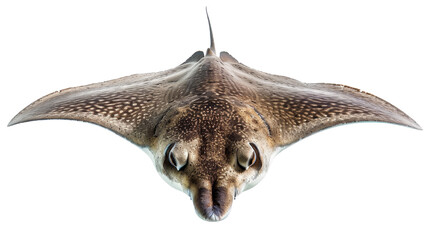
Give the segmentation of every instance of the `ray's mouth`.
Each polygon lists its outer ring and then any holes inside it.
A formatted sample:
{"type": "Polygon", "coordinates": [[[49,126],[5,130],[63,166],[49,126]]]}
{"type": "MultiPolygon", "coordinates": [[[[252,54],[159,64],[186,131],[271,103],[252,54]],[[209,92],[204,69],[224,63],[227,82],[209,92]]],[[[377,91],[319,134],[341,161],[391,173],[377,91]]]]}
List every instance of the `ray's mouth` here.
{"type": "Polygon", "coordinates": [[[228,214],[232,205],[233,200],[235,192],[225,187],[214,187],[210,188],[204,187],[199,187],[199,188],[191,192],[194,205],[196,211],[199,216],[203,219],[209,221],[219,221],[224,219],[228,214]]]}

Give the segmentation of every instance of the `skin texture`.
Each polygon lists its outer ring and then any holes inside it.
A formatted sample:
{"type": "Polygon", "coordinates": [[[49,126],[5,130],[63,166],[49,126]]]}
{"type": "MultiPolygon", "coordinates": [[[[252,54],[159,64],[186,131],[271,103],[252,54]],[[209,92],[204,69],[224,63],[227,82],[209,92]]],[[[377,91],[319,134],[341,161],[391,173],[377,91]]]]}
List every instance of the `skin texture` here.
{"type": "Polygon", "coordinates": [[[177,67],[166,71],[144,74],[137,74],[105,82],[70,88],[52,93],[32,103],[13,118],[9,125],[35,120],[50,119],[69,119],[93,123],[111,130],[144,149],[153,159],[155,166],[161,177],[174,187],[188,194],[191,198],[198,216],[209,221],[216,221],[224,219],[230,211],[234,198],[243,191],[256,185],[264,176],[268,168],[271,158],[285,147],[317,131],[340,124],[361,121],[377,121],[399,124],[420,130],[420,126],[403,112],[389,103],[373,95],[348,86],[322,83],[308,84],[287,77],[269,74],[248,67],[240,63],[228,53],[222,52],[217,57],[211,31],[211,46],[205,53],[198,51],[177,67]]]}

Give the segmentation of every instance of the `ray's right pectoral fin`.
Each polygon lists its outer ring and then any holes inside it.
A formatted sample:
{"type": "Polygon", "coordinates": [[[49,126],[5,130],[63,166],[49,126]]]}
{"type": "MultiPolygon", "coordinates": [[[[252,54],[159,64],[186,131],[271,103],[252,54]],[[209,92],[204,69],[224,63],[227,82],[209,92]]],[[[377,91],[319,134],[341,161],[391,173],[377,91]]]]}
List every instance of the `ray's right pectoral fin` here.
{"type": "Polygon", "coordinates": [[[401,125],[417,129],[421,129],[419,125],[411,118],[399,109],[386,101],[373,95],[348,86],[333,84],[308,84],[309,88],[302,92],[294,96],[289,95],[280,97],[277,101],[282,103],[274,106],[274,113],[272,116],[271,121],[276,123],[280,131],[276,131],[279,137],[278,144],[284,146],[292,143],[323,129],[341,124],[365,121],[372,121],[392,123],[401,125]]]}
{"type": "Polygon", "coordinates": [[[151,130],[153,120],[159,112],[163,110],[166,104],[162,99],[161,94],[155,91],[156,86],[152,86],[149,82],[139,81],[147,75],[135,75],[100,83],[66,89],[52,93],[32,103],[16,115],[10,122],[8,126],[30,121],[48,119],[66,119],[82,121],[96,124],[108,129],[124,137],[134,143],[143,146],[147,145],[147,139],[148,135],[151,130]]]}

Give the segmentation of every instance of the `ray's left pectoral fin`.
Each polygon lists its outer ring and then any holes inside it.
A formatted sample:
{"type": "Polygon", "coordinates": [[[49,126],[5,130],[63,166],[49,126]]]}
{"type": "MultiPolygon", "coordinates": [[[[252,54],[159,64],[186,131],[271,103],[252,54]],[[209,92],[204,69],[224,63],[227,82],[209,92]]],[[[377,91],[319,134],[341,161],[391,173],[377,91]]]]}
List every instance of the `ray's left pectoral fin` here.
{"type": "Polygon", "coordinates": [[[146,132],[150,132],[151,124],[154,117],[163,110],[166,105],[162,93],[155,90],[158,89],[156,78],[157,73],[153,74],[137,74],[105,82],[70,88],[55,92],[45,96],[34,102],[25,108],[14,117],[7,126],[30,121],[48,119],[66,119],[75,120],[93,123],[108,129],[124,137],[137,145],[146,145],[146,132]]]}
{"type": "Polygon", "coordinates": [[[271,121],[275,123],[278,128],[277,132],[279,145],[286,145],[297,141],[311,134],[326,128],[347,123],[366,121],[374,121],[392,123],[406,126],[417,129],[421,129],[419,125],[411,118],[402,111],[386,101],[371,94],[343,85],[318,83],[320,84],[305,84],[303,89],[295,89],[283,95],[278,89],[271,97],[271,101],[275,103],[271,106],[272,116],[271,121]]]}

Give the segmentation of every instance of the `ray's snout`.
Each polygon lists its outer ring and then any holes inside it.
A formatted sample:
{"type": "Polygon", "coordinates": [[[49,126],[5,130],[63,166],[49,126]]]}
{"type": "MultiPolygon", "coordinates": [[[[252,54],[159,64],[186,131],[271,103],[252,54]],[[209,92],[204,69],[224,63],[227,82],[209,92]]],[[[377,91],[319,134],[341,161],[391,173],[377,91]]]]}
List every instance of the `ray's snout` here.
{"type": "Polygon", "coordinates": [[[209,221],[216,221],[223,220],[228,214],[232,205],[233,200],[234,196],[232,191],[225,187],[215,187],[211,188],[203,187],[199,187],[193,194],[193,201],[195,209],[198,215],[203,219],[209,221]]]}

